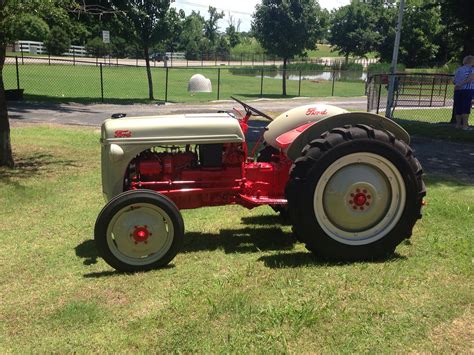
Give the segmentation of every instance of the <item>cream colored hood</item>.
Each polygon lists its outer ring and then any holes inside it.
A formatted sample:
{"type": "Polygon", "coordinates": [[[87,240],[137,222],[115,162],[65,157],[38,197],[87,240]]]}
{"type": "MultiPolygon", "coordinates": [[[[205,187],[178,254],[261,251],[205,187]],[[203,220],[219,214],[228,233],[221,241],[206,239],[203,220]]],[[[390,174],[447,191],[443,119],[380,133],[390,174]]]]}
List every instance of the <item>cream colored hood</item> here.
{"type": "Polygon", "coordinates": [[[191,114],[158,116],[136,117],[117,119],[107,119],[102,126],[102,144],[108,144],[115,143],[120,145],[127,144],[143,144],[147,143],[166,144],[202,144],[236,142],[243,142],[245,138],[238,121],[227,113],[210,113],[208,114],[191,114]]]}
{"type": "Polygon", "coordinates": [[[279,136],[296,128],[307,123],[323,120],[329,117],[339,114],[348,112],[346,110],[335,106],[315,103],[315,104],[308,105],[297,107],[283,113],[276,118],[269,124],[265,133],[264,134],[264,138],[267,143],[275,148],[279,148],[278,144],[276,140],[279,136]]]}

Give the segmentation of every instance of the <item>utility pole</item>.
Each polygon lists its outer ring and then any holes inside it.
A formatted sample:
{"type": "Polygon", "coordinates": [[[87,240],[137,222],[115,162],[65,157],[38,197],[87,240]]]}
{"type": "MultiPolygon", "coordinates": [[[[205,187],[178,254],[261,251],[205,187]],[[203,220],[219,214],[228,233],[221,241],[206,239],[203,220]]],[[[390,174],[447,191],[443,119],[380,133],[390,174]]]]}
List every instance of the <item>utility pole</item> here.
{"type": "Polygon", "coordinates": [[[389,85],[387,99],[386,111],[385,116],[388,118],[392,118],[392,108],[394,96],[395,80],[395,76],[398,58],[402,25],[403,17],[404,6],[405,0],[400,0],[399,9],[398,20],[397,22],[395,39],[393,52],[392,61],[390,69],[389,81],[389,85]]]}

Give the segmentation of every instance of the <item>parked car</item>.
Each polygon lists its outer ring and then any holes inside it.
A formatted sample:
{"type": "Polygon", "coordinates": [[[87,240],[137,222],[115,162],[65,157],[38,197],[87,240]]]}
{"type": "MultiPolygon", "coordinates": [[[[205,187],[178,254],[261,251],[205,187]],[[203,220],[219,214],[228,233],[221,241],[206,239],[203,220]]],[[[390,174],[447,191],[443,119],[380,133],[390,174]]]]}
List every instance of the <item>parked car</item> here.
{"type": "Polygon", "coordinates": [[[150,57],[151,60],[160,62],[161,61],[165,61],[169,60],[168,56],[163,53],[153,53],[150,57]]]}

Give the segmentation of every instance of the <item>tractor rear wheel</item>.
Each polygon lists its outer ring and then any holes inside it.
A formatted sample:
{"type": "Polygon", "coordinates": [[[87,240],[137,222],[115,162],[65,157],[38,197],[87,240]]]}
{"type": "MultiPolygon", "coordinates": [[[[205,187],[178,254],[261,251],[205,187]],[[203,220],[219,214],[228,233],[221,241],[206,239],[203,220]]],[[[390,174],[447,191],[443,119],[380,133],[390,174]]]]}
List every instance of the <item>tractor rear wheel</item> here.
{"type": "Polygon", "coordinates": [[[425,194],[421,165],[413,155],[410,147],[402,141],[395,138],[390,132],[379,130],[363,125],[332,129],[303,148],[302,156],[295,161],[290,174],[290,179],[286,191],[293,228],[298,239],[306,244],[307,248],[325,259],[353,261],[382,258],[392,254],[399,243],[410,236],[414,225],[421,216],[422,199],[425,194]]]}
{"type": "Polygon", "coordinates": [[[107,203],[98,216],[94,230],[96,246],[100,255],[107,263],[118,271],[127,272],[145,271],[167,265],[177,254],[181,246],[184,236],[184,225],[182,217],[177,207],[170,199],[165,196],[150,190],[132,190],[118,195],[107,203]]]}

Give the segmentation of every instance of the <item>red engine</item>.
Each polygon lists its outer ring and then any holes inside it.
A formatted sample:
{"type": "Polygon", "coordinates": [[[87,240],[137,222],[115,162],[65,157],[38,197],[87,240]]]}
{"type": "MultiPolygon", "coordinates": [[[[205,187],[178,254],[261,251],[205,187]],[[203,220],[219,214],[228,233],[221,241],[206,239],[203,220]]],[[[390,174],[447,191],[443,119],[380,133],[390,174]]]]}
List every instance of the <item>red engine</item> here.
{"type": "Polygon", "coordinates": [[[168,196],[181,208],[195,208],[199,207],[235,203],[235,199],[242,183],[245,152],[242,144],[207,144],[203,145],[180,147],[170,147],[156,148],[142,152],[130,163],[125,180],[125,190],[143,188],[155,190],[168,196]]]}
{"type": "Polygon", "coordinates": [[[284,191],[291,163],[282,153],[273,154],[269,162],[246,162],[246,146],[242,144],[228,143],[230,144],[209,144],[181,147],[171,146],[154,148],[140,153],[129,165],[125,179],[125,190],[145,188],[157,191],[171,198],[180,209],[238,203],[250,208],[263,204],[278,205],[287,204],[284,195],[284,191]]]}

